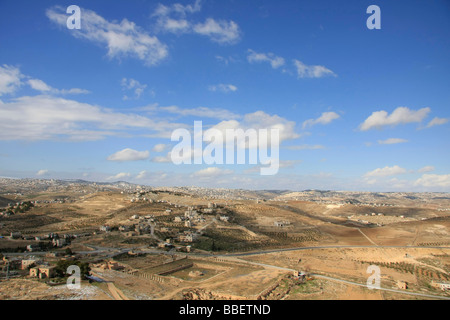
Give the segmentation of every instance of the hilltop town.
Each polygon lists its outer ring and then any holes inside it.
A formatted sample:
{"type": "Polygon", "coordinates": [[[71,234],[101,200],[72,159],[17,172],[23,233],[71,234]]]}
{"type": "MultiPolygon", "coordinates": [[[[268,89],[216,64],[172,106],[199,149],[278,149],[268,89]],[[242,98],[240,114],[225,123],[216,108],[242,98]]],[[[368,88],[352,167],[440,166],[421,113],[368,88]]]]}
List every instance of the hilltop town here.
{"type": "Polygon", "coordinates": [[[0,299],[325,299],[343,299],[347,298],[384,299],[449,298],[450,274],[450,193],[383,193],[309,190],[304,191],[211,189],[194,187],[152,187],[121,182],[103,183],[74,180],[9,179],[0,178],[0,299]],[[66,285],[69,265],[77,265],[83,270],[81,290],[69,290],[66,285]],[[367,269],[371,264],[381,268],[381,285],[385,290],[370,290],[366,288],[367,269]]]}

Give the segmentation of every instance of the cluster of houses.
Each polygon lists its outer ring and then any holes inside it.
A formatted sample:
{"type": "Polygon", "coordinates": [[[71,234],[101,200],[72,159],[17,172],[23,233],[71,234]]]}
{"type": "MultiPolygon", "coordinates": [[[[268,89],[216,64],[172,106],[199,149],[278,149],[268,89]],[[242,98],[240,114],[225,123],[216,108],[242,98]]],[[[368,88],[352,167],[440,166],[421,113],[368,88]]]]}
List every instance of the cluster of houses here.
{"type": "MultiPolygon", "coordinates": [[[[187,211],[185,211],[184,216],[177,216],[174,218],[174,222],[179,223],[184,222],[184,226],[189,228],[193,227],[197,223],[202,223],[206,222],[205,218],[192,207],[189,207],[187,211]]],[[[213,209],[203,209],[208,211],[213,209]]]]}
{"type": "MultiPolygon", "coordinates": [[[[52,278],[56,276],[55,267],[49,265],[45,262],[41,260],[35,259],[9,259],[5,257],[0,261],[8,270],[17,270],[28,271],[28,275],[33,278],[46,279],[52,278]]],[[[18,272],[11,272],[12,274],[16,274],[18,272]]]]}
{"type": "Polygon", "coordinates": [[[283,221],[275,221],[274,224],[275,227],[280,227],[280,228],[288,226],[291,224],[290,221],[285,220],[283,221]]]}
{"type": "MultiPolygon", "coordinates": [[[[66,234],[60,235],[56,233],[51,233],[44,235],[36,236],[32,236],[22,235],[21,232],[11,232],[9,238],[12,240],[33,240],[38,242],[45,241],[51,241],[53,246],[53,247],[60,248],[69,245],[73,239],[78,238],[85,237],[91,235],[90,233],[85,233],[70,235],[72,234],[66,234]]],[[[43,248],[38,244],[31,244],[27,246],[27,251],[32,252],[39,251],[43,248]]]]}
{"type": "MultiPolygon", "coordinates": [[[[156,225],[155,216],[153,215],[142,216],[134,215],[129,218],[131,223],[118,226],[118,231],[123,232],[128,236],[136,236],[146,234],[154,235],[156,225]]],[[[214,203],[209,203],[207,208],[186,207],[187,209],[182,216],[175,216],[172,221],[178,224],[181,223],[187,228],[192,228],[198,224],[202,224],[206,222],[206,220],[203,214],[213,214],[218,206],[214,203]]],[[[177,241],[185,243],[191,243],[195,241],[200,234],[199,232],[191,231],[185,231],[178,234],[176,238],[177,241]]],[[[98,229],[102,232],[110,232],[114,229],[108,225],[103,225],[98,229]]],[[[160,226],[159,231],[163,233],[170,233],[172,229],[167,226],[160,226]]],[[[161,243],[159,247],[168,247],[172,246],[171,239],[166,239],[166,241],[161,243]]],[[[219,219],[224,222],[228,222],[231,217],[224,215],[220,215],[219,219]]],[[[173,211],[169,208],[164,211],[163,215],[171,215],[173,211]]],[[[149,201],[147,198],[139,198],[142,200],[149,201]]],[[[176,207],[181,207],[180,205],[170,204],[176,207]]]]}
{"type": "MultiPolygon", "coordinates": [[[[154,235],[154,228],[156,224],[154,220],[154,215],[141,216],[137,215],[132,215],[129,220],[135,222],[127,225],[121,225],[118,227],[118,231],[126,233],[127,236],[134,236],[138,235],[149,234],[154,235]]],[[[112,231],[112,227],[108,225],[103,225],[98,229],[102,232],[108,232],[112,231]]]]}

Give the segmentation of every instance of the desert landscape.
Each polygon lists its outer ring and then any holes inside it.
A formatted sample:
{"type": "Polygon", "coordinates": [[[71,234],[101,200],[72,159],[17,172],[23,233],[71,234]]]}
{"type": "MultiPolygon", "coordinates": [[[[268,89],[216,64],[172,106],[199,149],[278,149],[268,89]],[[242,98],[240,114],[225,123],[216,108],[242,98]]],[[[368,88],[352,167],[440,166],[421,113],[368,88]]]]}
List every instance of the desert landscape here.
{"type": "Polygon", "coordinates": [[[310,190],[300,192],[282,191],[260,191],[192,188],[157,188],[120,182],[103,184],[83,181],[24,179],[0,179],[1,200],[0,231],[0,300],[71,300],[336,300],[449,299],[450,261],[450,195],[443,193],[399,193],[341,192],[310,190]],[[79,265],[84,272],[80,288],[75,290],[66,286],[70,275],[64,268],[70,265],[79,265]],[[380,269],[380,287],[375,289],[369,287],[369,265],[380,269]]]}

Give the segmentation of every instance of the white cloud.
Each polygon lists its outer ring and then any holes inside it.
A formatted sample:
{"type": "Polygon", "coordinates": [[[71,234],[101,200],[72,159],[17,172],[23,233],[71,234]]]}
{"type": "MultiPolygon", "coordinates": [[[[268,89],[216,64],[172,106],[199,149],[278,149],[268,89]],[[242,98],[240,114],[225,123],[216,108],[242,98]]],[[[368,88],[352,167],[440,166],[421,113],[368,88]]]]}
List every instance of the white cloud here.
{"type": "Polygon", "coordinates": [[[25,96],[15,99],[11,102],[4,103],[0,109],[0,140],[34,140],[67,139],[79,141],[96,140],[106,137],[120,134],[127,130],[143,130],[153,132],[160,137],[170,137],[172,131],[177,128],[184,127],[184,124],[155,121],[146,117],[135,114],[127,114],[115,112],[111,110],[67,99],[41,95],[32,97],[25,96]]]}
{"type": "Polygon", "coordinates": [[[233,92],[237,91],[239,89],[235,86],[230,84],[220,84],[216,85],[213,85],[209,87],[209,90],[214,92],[218,91],[226,93],[233,92]]]}
{"type": "Polygon", "coordinates": [[[53,90],[53,88],[47,85],[44,81],[37,79],[32,79],[28,80],[28,82],[29,86],[30,85],[32,89],[43,92],[47,92],[53,90]]]}
{"type": "Polygon", "coordinates": [[[108,177],[106,180],[110,180],[111,182],[111,180],[116,181],[122,179],[131,177],[131,174],[129,173],[118,173],[117,175],[108,177]]]}
{"type": "Polygon", "coordinates": [[[196,0],[193,4],[185,5],[179,4],[181,3],[176,3],[171,6],[170,7],[159,3],[153,15],[156,16],[166,16],[172,13],[176,13],[180,15],[181,16],[186,16],[187,13],[191,13],[190,14],[198,12],[201,10],[201,0],[196,0]]]}
{"type": "Polygon", "coordinates": [[[449,123],[449,119],[445,118],[434,117],[427,125],[426,128],[429,128],[434,126],[446,124],[448,121],[449,123]]]}
{"type": "Polygon", "coordinates": [[[253,63],[267,62],[270,63],[273,69],[277,69],[285,64],[285,60],[282,57],[276,56],[272,53],[258,53],[250,49],[248,51],[249,53],[247,57],[248,62],[253,63]]]}
{"type": "Polygon", "coordinates": [[[396,165],[392,167],[387,166],[383,168],[378,168],[365,174],[364,177],[368,178],[369,177],[381,177],[397,175],[406,173],[407,171],[406,169],[402,168],[397,165],[396,165]]]}
{"type": "MultiPolygon", "coordinates": [[[[113,58],[131,57],[143,61],[145,65],[150,66],[156,65],[168,56],[168,50],[166,45],[160,42],[158,38],[150,35],[135,24],[127,19],[123,19],[120,23],[108,21],[91,10],[86,9],[82,9],[82,28],[78,30],[75,29],[70,32],[74,37],[91,41],[97,44],[104,45],[108,51],[108,57],[113,58]]],[[[49,19],[61,27],[66,28],[67,15],[62,7],[57,6],[46,10],[46,14],[49,19]]]]}
{"type": "Polygon", "coordinates": [[[340,117],[337,113],[333,112],[324,112],[319,118],[315,119],[310,119],[303,122],[303,129],[310,127],[314,125],[319,124],[325,125],[330,123],[334,120],[339,119],[340,117]]]}
{"type": "Polygon", "coordinates": [[[269,132],[269,141],[262,141],[258,138],[258,146],[254,145],[245,145],[251,148],[264,146],[266,143],[270,144],[275,142],[270,141],[270,129],[279,129],[279,143],[281,144],[283,141],[298,138],[299,136],[295,131],[295,127],[296,123],[283,118],[277,115],[270,115],[261,110],[256,112],[244,115],[242,121],[231,120],[227,121],[223,121],[211,128],[216,129],[222,132],[223,136],[226,137],[226,129],[242,129],[244,132],[250,129],[258,130],[261,129],[267,129],[269,132]]]}
{"type": "Polygon", "coordinates": [[[148,159],[149,155],[150,155],[149,151],[139,151],[128,148],[127,148],[110,155],[107,159],[107,160],[112,161],[117,161],[121,162],[130,161],[135,161],[148,159]]]}
{"type": "Polygon", "coordinates": [[[56,89],[50,86],[43,81],[39,79],[29,79],[27,82],[33,90],[39,91],[46,94],[64,94],[62,95],[69,94],[84,94],[91,93],[87,90],[77,88],[67,89],[61,89],[63,90],[56,89]]]}
{"type": "Polygon", "coordinates": [[[240,30],[238,25],[233,21],[227,21],[221,20],[217,21],[209,17],[204,23],[199,23],[193,26],[193,30],[195,33],[209,37],[211,40],[220,44],[233,44],[240,40],[240,30]]]}
{"type": "MultiPolygon", "coordinates": [[[[152,162],[157,163],[172,163],[171,154],[171,152],[168,152],[166,156],[158,156],[151,159],[152,162]]],[[[190,158],[190,155],[189,156],[190,158]]]]}
{"type": "Polygon", "coordinates": [[[230,129],[237,131],[242,130],[244,134],[252,132],[254,133],[256,139],[244,139],[237,147],[241,149],[265,148],[266,147],[280,145],[283,141],[293,139],[299,138],[299,135],[295,131],[296,122],[285,119],[277,115],[270,115],[262,111],[258,111],[243,116],[242,120],[227,120],[219,123],[204,131],[204,135],[212,134],[212,136],[216,136],[215,130],[218,130],[222,135],[225,144],[231,143],[231,145],[235,145],[234,136],[232,135],[227,135],[227,130],[230,129]],[[263,129],[267,130],[268,135],[264,140],[259,134],[259,129],[263,129]],[[278,130],[279,139],[275,140],[272,139],[272,129],[278,130]]]}
{"type": "Polygon", "coordinates": [[[418,170],[419,173],[422,173],[431,172],[435,170],[435,167],[433,166],[426,166],[418,170]]]}
{"type": "Polygon", "coordinates": [[[140,180],[146,178],[147,174],[147,171],[143,170],[145,171],[141,171],[136,177],[136,179],[140,180]]]}
{"type": "Polygon", "coordinates": [[[59,90],[52,87],[47,84],[43,81],[39,79],[32,78],[26,75],[22,74],[18,67],[4,65],[0,67],[0,96],[7,94],[11,94],[17,91],[23,84],[27,84],[33,89],[41,92],[47,94],[83,94],[90,93],[89,91],[82,89],[74,88],[67,90],[68,89],[59,90]],[[22,79],[29,79],[23,82],[22,79]]]}
{"type": "Polygon", "coordinates": [[[43,170],[39,170],[36,174],[38,176],[44,176],[49,174],[49,170],[45,169],[41,169],[43,170]]]}
{"type": "Polygon", "coordinates": [[[360,131],[366,131],[375,128],[380,128],[384,126],[395,126],[400,124],[415,123],[419,123],[427,116],[431,109],[427,107],[416,111],[410,109],[406,107],[398,107],[389,115],[385,110],[373,112],[360,126],[360,131]]]}
{"type": "Polygon", "coordinates": [[[156,152],[163,152],[170,146],[166,144],[158,144],[154,146],[153,151],[156,152]]]}
{"type": "Polygon", "coordinates": [[[220,44],[235,44],[240,38],[240,30],[238,25],[234,21],[216,20],[212,18],[206,19],[204,23],[195,23],[187,19],[187,15],[201,11],[201,2],[197,0],[193,4],[187,5],[176,3],[170,6],[159,4],[152,16],[157,17],[157,22],[156,26],[157,30],[167,32],[178,34],[187,33],[192,33],[206,36],[210,38],[211,40],[220,44]]]}
{"type": "Polygon", "coordinates": [[[18,68],[12,66],[4,65],[0,67],[0,96],[7,94],[11,94],[15,92],[22,84],[21,78],[22,80],[23,76],[18,68]]]}
{"type": "Polygon", "coordinates": [[[300,61],[295,59],[293,60],[296,68],[298,78],[320,78],[326,76],[331,76],[336,77],[337,75],[332,71],[323,66],[317,65],[306,65],[300,61]]]}
{"type": "Polygon", "coordinates": [[[390,139],[382,140],[378,140],[378,143],[381,144],[392,144],[405,143],[409,141],[404,139],[398,138],[388,138],[390,139]]]}
{"type": "Polygon", "coordinates": [[[414,186],[429,187],[449,187],[450,185],[450,174],[445,175],[429,174],[423,174],[421,178],[417,179],[414,183],[414,186]]]}
{"type": "MultiPolygon", "coordinates": [[[[130,78],[131,79],[123,78],[121,82],[122,89],[125,90],[133,90],[135,99],[139,99],[140,97],[147,87],[147,85],[146,84],[142,84],[138,81],[134,79],[130,78]]],[[[129,98],[126,96],[124,96],[124,100],[126,100],[129,98]]]]}
{"type": "Polygon", "coordinates": [[[164,30],[169,32],[176,33],[186,33],[190,31],[191,25],[187,20],[183,19],[178,20],[169,18],[167,18],[162,22],[162,26],[164,30]]]}
{"type": "Polygon", "coordinates": [[[233,173],[233,170],[223,169],[222,169],[215,167],[208,167],[208,168],[200,170],[192,174],[191,177],[198,178],[215,178],[219,176],[228,175],[233,173]]]}

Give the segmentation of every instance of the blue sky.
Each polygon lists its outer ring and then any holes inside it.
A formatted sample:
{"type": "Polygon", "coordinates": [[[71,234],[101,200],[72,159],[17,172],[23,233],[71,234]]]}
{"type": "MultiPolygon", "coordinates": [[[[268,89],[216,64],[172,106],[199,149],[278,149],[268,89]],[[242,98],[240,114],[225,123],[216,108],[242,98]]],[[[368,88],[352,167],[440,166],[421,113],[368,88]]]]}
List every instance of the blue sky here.
{"type": "Polygon", "coordinates": [[[192,0],[166,1],[20,1],[0,1],[0,175],[7,177],[82,179],[97,181],[126,181],[157,186],[192,186],[262,189],[321,189],[375,191],[450,191],[449,139],[450,117],[450,4],[446,0],[436,1],[270,1],[192,0]],[[204,127],[281,128],[280,169],[276,176],[261,176],[256,165],[173,165],[168,154],[176,143],[170,140],[171,133],[178,128],[192,129],[195,120],[203,122],[204,127]],[[373,3],[381,8],[381,30],[368,30],[366,8],[373,3]],[[81,30],[68,30],[66,7],[75,4],[81,8],[81,30]]]}

